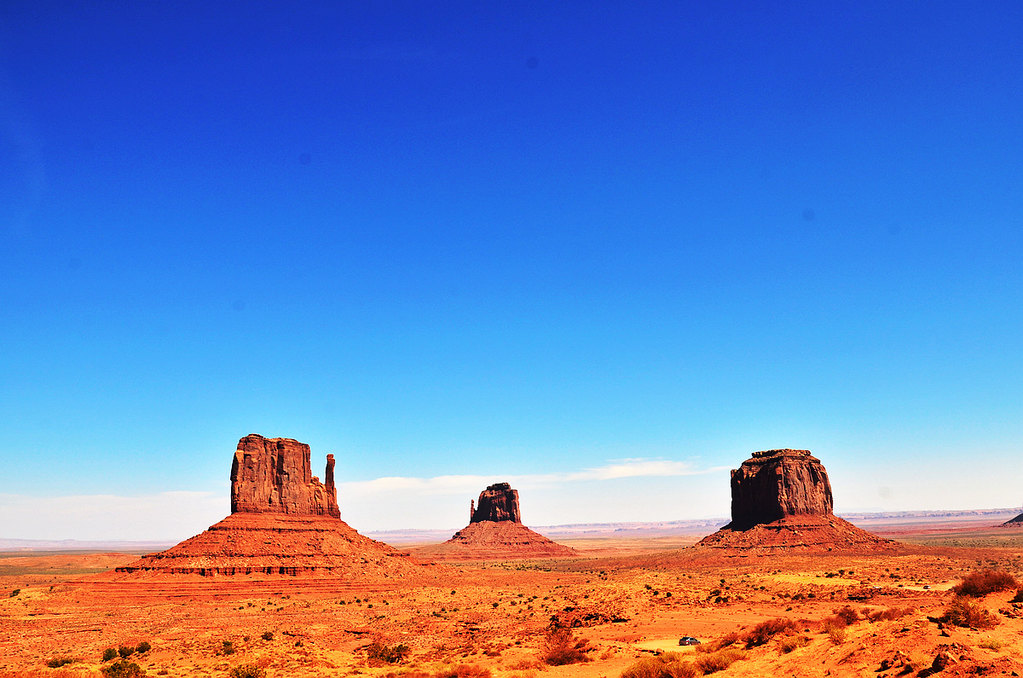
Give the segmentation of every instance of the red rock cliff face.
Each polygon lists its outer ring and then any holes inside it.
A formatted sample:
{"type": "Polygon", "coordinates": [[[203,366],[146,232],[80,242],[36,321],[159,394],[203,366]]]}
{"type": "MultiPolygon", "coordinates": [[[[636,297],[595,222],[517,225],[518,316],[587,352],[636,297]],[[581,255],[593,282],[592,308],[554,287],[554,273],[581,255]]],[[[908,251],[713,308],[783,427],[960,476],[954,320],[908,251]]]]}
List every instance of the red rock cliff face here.
{"type": "Polygon", "coordinates": [[[480,495],[476,506],[472,513],[471,523],[486,521],[511,521],[517,523],[521,523],[519,504],[519,496],[517,490],[513,490],[508,483],[497,483],[486,488],[480,495]]]}
{"type": "Polygon", "coordinates": [[[311,474],[309,445],[291,439],[283,438],[268,439],[252,433],[240,440],[234,456],[231,473],[231,513],[272,513],[295,515],[327,515],[340,518],[334,481],[334,455],[327,455],[325,484],[311,474]]]}
{"type": "Polygon", "coordinates": [[[783,449],[756,452],[737,469],[731,472],[732,517],[731,530],[741,530],[795,515],[816,515],[829,516],[833,514],[833,495],[828,476],[822,464],[806,450],[783,449]]]}

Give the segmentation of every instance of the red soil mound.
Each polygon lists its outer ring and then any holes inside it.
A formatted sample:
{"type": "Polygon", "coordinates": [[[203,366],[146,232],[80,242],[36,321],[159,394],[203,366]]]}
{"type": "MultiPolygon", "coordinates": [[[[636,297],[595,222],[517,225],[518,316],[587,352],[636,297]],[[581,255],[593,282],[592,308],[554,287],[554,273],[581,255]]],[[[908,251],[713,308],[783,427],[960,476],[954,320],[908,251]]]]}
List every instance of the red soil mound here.
{"type": "Polygon", "coordinates": [[[347,578],[408,578],[422,573],[423,566],[392,547],[359,534],[342,520],[328,516],[292,516],[277,514],[234,513],[204,532],[162,552],[147,555],[128,565],[117,568],[116,572],[135,573],[221,575],[248,574],[322,574],[347,578]]]}
{"type": "Polygon", "coordinates": [[[520,523],[509,521],[485,521],[473,522],[458,532],[448,541],[438,545],[417,549],[415,553],[441,560],[492,560],[558,558],[577,556],[577,552],[569,547],[557,543],[537,533],[520,523]]]}
{"type": "Polygon", "coordinates": [[[700,549],[717,549],[740,552],[771,552],[850,551],[891,552],[900,549],[899,543],[869,533],[834,515],[795,515],[768,523],[760,524],[745,530],[734,530],[727,526],[701,540],[694,548],[700,549]]]}

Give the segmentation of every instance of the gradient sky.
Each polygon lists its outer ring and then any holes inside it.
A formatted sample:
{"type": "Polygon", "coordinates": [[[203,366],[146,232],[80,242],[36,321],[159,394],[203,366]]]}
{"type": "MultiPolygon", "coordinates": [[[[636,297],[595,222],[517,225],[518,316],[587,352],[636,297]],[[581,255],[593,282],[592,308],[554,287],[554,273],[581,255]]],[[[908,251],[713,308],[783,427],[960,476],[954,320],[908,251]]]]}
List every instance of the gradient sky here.
{"type": "Polygon", "coordinates": [[[758,448],[809,447],[829,468],[839,511],[1007,507],[1023,502],[1018,470],[1023,437],[1023,6],[1018,3],[627,3],[339,3],[173,2],[42,3],[7,0],[0,13],[0,538],[186,538],[227,514],[229,463],[238,438],[252,432],[311,443],[315,469],[337,454],[343,516],[357,529],[462,526],[470,499],[490,482],[511,479],[522,492],[524,520],[529,524],[728,516],[728,472],[758,448]]]}

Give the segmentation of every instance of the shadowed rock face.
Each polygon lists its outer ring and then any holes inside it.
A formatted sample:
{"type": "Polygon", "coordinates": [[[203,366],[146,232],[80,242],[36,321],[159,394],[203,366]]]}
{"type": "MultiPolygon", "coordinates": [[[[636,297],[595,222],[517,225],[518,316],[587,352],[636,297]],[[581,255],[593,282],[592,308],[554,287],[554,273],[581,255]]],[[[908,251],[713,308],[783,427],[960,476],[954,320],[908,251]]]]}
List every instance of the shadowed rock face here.
{"type": "Polygon", "coordinates": [[[521,523],[518,491],[512,489],[508,483],[497,483],[486,488],[480,495],[476,506],[472,513],[470,523],[486,521],[511,521],[517,523],[521,523]]]}
{"type": "Polygon", "coordinates": [[[729,529],[742,530],[779,520],[788,516],[806,515],[833,516],[833,496],[827,474],[822,464],[806,450],[783,449],[756,452],[737,469],[731,472],[732,520],[729,529]]]}
{"type": "Polygon", "coordinates": [[[324,515],[340,518],[334,481],[334,455],[328,455],[324,483],[311,474],[310,449],[308,445],[291,439],[283,438],[267,439],[257,434],[250,434],[239,441],[234,457],[231,473],[231,513],[310,515],[324,515]]]}

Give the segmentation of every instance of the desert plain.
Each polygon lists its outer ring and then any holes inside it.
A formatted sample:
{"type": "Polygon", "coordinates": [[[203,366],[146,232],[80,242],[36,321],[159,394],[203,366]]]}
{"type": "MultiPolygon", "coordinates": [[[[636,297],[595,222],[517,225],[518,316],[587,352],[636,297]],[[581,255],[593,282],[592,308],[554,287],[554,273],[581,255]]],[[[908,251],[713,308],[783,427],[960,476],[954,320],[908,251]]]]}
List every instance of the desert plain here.
{"type": "Polygon", "coordinates": [[[412,579],[347,582],[334,577],[249,575],[148,577],[111,571],[137,559],[138,553],[9,552],[0,557],[0,651],[0,676],[95,676],[112,663],[100,661],[105,649],[149,643],[151,650],[128,657],[150,676],[229,676],[235,669],[257,667],[267,676],[491,675],[497,677],[618,676],[643,660],[671,651],[694,663],[716,654],[704,651],[737,634],[721,676],[875,676],[928,674],[939,654],[953,659],[940,675],[1017,675],[1023,673],[1023,605],[1012,602],[1014,588],[975,599],[997,622],[989,628],[964,627],[938,621],[956,598],[950,588],[974,570],[994,568],[1016,576],[1023,574],[1023,530],[996,527],[1007,515],[898,516],[863,518],[874,533],[898,539],[896,552],[739,555],[698,553],[692,528],[590,530],[558,541],[577,550],[577,557],[552,560],[437,562],[412,579]],[[549,665],[552,621],[570,629],[572,647],[581,643],[583,662],[549,665]],[[748,646],[745,636],[759,623],[780,617],[795,624],[762,644],[748,646]],[[370,656],[375,648],[408,648],[395,663],[370,656]],[[848,605],[857,617],[839,627],[833,617],[848,605]],[[678,638],[689,635],[702,641],[700,646],[678,647],[678,638]],[[65,656],[76,661],[55,669],[46,663],[65,656]]]}

